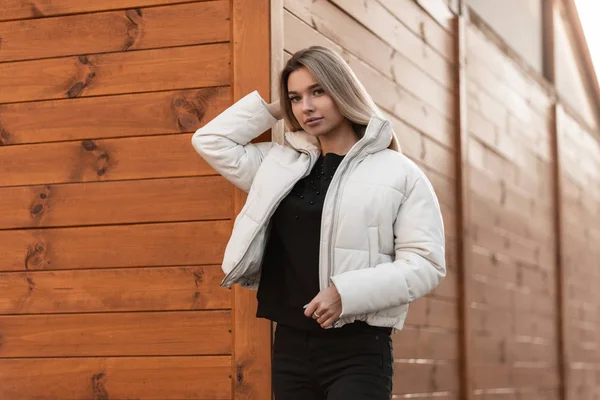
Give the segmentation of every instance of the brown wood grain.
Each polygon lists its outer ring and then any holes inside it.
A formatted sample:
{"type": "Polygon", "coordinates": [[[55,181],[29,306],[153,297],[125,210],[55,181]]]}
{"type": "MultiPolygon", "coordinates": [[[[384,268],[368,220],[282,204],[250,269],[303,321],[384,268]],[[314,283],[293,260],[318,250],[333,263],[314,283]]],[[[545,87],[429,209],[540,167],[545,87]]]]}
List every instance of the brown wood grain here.
{"type": "Polygon", "coordinates": [[[217,174],[197,153],[191,145],[192,134],[181,134],[103,140],[94,140],[0,147],[0,186],[33,185],[48,185],[64,183],[90,182],[135,179],[179,177],[217,174]]]}
{"type": "Polygon", "coordinates": [[[230,84],[230,68],[226,68],[230,60],[230,45],[226,43],[138,51],[132,52],[102,54],[18,62],[0,63],[0,103],[5,103],[129,93],[196,88],[212,86],[225,86],[230,84]]]}
{"type": "Polygon", "coordinates": [[[94,13],[0,23],[0,37],[2,37],[2,52],[0,52],[0,62],[96,53],[119,52],[123,51],[229,41],[230,37],[230,13],[228,1],[210,1],[160,7],[140,8],[98,13],[94,13]]]}
{"type": "Polygon", "coordinates": [[[218,265],[212,266],[140,268],[120,269],[19,272],[15,273],[10,272],[0,273],[0,314],[23,314],[134,311],[226,309],[231,307],[231,292],[219,286],[224,274],[218,265]]]}
{"type": "Polygon", "coordinates": [[[224,250],[230,234],[232,225],[230,221],[211,221],[207,222],[148,224],[133,225],[31,230],[16,230],[0,231],[0,271],[48,270],[94,268],[111,268],[151,266],[221,264],[224,250]]]}
{"type": "Polygon", "coordinates": [[[231,311],[174,311],[170,312],[101,313],[81,314],[22,315],[0,316],[0,334],[4,340],[0,350],[0,357],[59,357],[114,356],[168,355],[223,355],[231,353],[231,311]]]}
{"type": "Polygon", "coordinates": [[[389,68],[389,59],[395,51],[410,60],[422,70],[431,76],[440,84],[451,89],[454,85],[452,65],[420,39],[410,33],[405,36],[398,37],[395,32],[397,23],[379,22],[381,26],[377,26],[378,21],[373,19],[361,21],[362,16],[357,12],[351,15],[335,5],[328,1],[296,0],[285,0],[286,9],[310,26],[350,52],[359,56],[364,60],[379,60],[374,65],[381,65],[385,68],[389,68]],[[363,54],[370,54],[365,58],[363,54]]]}
{"type": "Polygon", "coordinates": [[[137,400],[141,398],[152,400],[194,400],[203,399],[210,400],[231,399],[231,358],[227,356],[192,356],[190,357],[137,357],[91,358],[29,359],[0,359],[0,398],[25,400],[56,399],[85,400],[100,399],[137,400]]]}
{"type": "Polygon", "coordinates": [[[6,145],[103,138],[165,134],[172,133],[193,132],[215,117],[231,104],[230,87],[214,87],[195,90],[188,90],[70,99],[0,105],[0,145],[6,145]]]}
{"type": "MultiPolygon", "coordinates": [[[[453,86],[450,81],[443,85],[425,72],[408,56],[394,50],[390,45],[363,26],[333,6],[324,4],[312,7],[323,7],[328,14],[311,15],[309,11],[306,16],[299,4],[293,3],[288,4],[290,11],[284,11],[285,39],[285,49],[291,53],[314,44],[319,44],[328,47],[341,54],[354,70],[357,62],[365,63],[412,95],[420,99],[448,118],[453,118],[452,104],[452,97],[453,86]],[[330,25],[344,25],[344,36],[330,30],[330,25]],[[328,17],[335,21],[327,20],[328,17]]],[[[367,87],[368,92],[373,95],[381,89],[375,87],[367,87]]]]}
{"type": "Polygon", "coordinates": [[[214,219],[225,219],[231,217],[232,193],[231,186],[223,177],[209,177],[183,178],[56,185],[4,188],[0,189],[0,210],[10,210],[10,212],[0,214],[0,228],[46,227],[128,223],[214,219]]]}
{"type": "Polygon", "coordinates": [[[395,372],[393,382],[394,393],[398,395],[421,393],[444,392],[450,393],[459,390],[458,361],[448,361],[428,360],[428,362],[421,363],[405,362],[394,363],[395,372]]]}
{"type": "MultiPolygon", "coordinates": [[[[233,330],[232,397],[236,400],[270,399],[273,397],[271,383],[272,325],[269,320],[256,318],[257,297],[255,292],[234,284],[233,291],[233,330]]],[[[256,0],[251,2],[244,0],[232,0],[233,31],[232,36],[232,88],[233,100],[237,101],[253,90],[257,90],[268,103],[272,98],[270,91],[271,57],[270,29],[271,7],[269,0],[256,0]]],[[[234,192],[234,201],[230,211],[234,215],[239,213],[246,199],[246,193],[236,188],[234,192]]],[[[270,131],[256,140],[271,140],[270,131]]]]}
{"type": "Polygon", "coordinates": [[[349,0],[331,0],[347,13],[384,39],[393,42],[397,40],[403,42],[403,46],[409,48],[417,46],[422,48],[421,53],[427,53],[432,48],[449,62],[454,62],[454,51],[452,37],[438,25],[413,1],[375,0],[367,0],[360,2],[349,0]]]}
{"type": "Polygon", "coordinates": [[[59,15],[102,11],[114,9],[131,8],[149,6],[172,4],[185,2],[185,0],[104,0],[100,2],[83,2],[79,0],[3,0],[0,4],[0,20],[25,19],[46,17],[59,15]]]}

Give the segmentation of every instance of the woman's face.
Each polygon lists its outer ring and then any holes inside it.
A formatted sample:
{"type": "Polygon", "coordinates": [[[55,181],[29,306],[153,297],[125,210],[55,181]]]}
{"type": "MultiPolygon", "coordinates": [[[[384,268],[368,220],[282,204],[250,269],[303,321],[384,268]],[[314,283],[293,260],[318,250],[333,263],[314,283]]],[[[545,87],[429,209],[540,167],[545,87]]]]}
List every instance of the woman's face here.
{"type": "Polygon", "coordinates": [[[340,124],[345,123],[346,119],[342,114],[331,96],[324,92],[323,88],[319,85],[307,68],[303,67],[296,70],[289,75],[288,82],[288,98],[291,104],[293,113],[303,130],[312,135],[319,136],[326,134],[340,126],[340,124]]]}

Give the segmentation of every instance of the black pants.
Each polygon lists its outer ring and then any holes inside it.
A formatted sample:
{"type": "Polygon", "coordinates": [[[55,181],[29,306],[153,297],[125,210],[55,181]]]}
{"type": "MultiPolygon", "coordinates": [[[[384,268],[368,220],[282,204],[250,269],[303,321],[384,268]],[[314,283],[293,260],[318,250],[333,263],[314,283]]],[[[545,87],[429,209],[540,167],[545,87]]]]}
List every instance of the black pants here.
{"type": "Polygon", "coordinates": [[[354,323],[338,329],[330,329],[312,333],[282,325],[277,325],[273,349],[272,378],[275,400],[390,400],[392,395],[393,359],[391,337],[383,332],[371,329],[365,323],[354,323]]]}

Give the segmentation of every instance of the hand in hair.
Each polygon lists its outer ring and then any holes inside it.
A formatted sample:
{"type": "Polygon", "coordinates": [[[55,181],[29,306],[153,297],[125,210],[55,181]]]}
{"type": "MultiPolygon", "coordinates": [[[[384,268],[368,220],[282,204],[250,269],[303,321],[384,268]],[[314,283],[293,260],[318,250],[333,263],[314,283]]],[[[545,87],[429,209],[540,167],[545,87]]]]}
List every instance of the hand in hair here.
{"type": "Polygon", "coordinates": [[[279,100],[278,100],[266,105],[267,110],[271,113],[272,116],[279,120],[283,118],[279,100]]]}

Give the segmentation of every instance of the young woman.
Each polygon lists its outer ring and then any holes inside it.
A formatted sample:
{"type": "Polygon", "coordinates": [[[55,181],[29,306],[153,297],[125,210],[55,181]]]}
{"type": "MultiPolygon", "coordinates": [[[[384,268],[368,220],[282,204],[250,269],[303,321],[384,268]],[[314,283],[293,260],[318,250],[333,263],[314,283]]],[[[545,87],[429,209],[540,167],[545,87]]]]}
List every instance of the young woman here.
{"type": "Polygon", "coordinates": [[[247,202],[237,217],[223,260],[224,279],[221,285],[228,287],[236,283],[258,291],[258,316],[277,322],[273,351],[272,380],[276,400],[334,400],[391,399],[393,371],[392,329],[402,329],[409,303],[433,290],[445,275],[444,232],[440,208],[432,186],[421,170],[400,152],[394,132],[345,61],[337,54],[321,46],[313,46],[293,54],[280,75],[280,100],[268,105],[255,91],[245,96],[195,133],[192,143],[197,152],[216,170],[235,185],[248,192],[247,202]],[[289,130],[285,135],[285,145],[250,142],[282,118],[289,130]]]}

